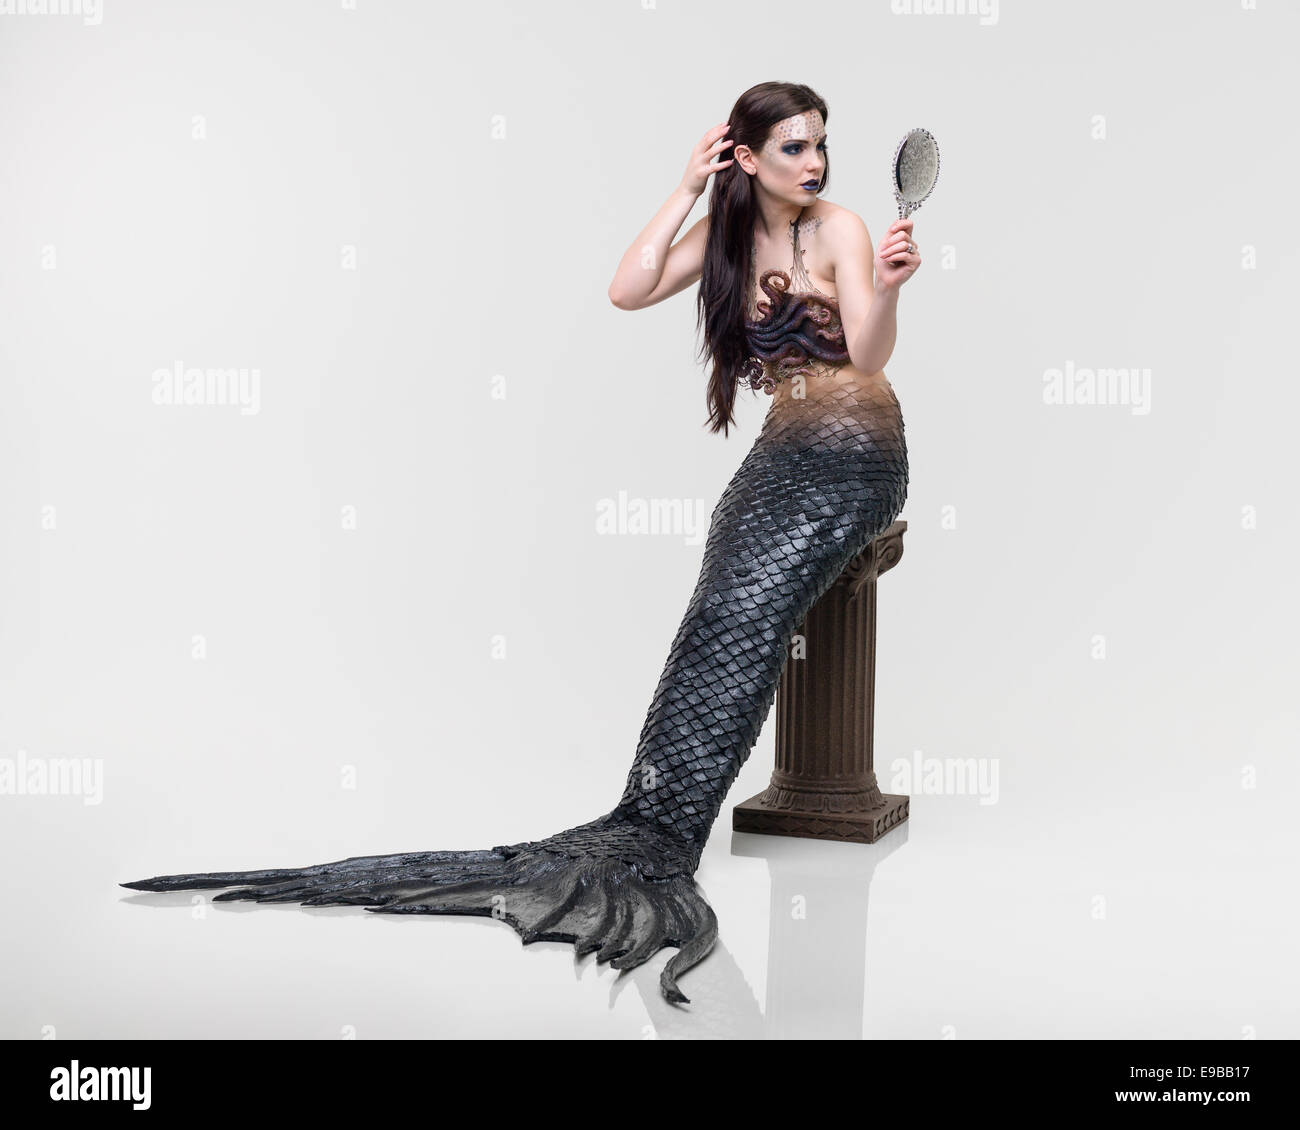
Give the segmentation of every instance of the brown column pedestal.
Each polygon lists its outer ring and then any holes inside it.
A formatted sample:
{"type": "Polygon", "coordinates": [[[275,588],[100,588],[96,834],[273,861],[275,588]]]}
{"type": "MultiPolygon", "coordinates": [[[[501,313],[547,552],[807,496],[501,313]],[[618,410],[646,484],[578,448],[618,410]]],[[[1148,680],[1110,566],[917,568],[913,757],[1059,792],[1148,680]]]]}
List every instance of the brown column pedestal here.
{"type": "Polygon", "coordinates": [[[733,809],[734,831],[871,843],[908,818],[909,797],[881,794],[873,768],[876,580],[901,559],[906,521],[895,521],[851,562],[810,611],[795,637],[775,698],[777,731],[774,773],[767,789],[733,809]]]}

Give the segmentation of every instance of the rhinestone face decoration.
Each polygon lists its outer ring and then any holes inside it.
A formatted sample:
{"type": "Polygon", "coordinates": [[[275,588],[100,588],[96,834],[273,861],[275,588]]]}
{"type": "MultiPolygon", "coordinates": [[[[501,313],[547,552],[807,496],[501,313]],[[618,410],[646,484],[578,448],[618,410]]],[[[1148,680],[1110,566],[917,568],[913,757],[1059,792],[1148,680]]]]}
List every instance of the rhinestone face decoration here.
{"type": "Polygon", "coordinates": [[[761,152],[769,156],[777,154],[781,146],[792,140],[816,141],[824,131],[824,121],[819,111],[813,109],[773,124],[761,152]]]}

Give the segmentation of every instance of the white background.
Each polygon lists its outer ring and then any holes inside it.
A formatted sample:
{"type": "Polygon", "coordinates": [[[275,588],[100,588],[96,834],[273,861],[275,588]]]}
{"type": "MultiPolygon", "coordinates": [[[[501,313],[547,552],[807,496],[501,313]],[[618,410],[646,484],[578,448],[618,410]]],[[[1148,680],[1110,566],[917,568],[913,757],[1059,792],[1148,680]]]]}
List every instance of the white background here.
{"type": "Polygon", "coordinates": [[[96,26],[75,15],[0,14],[0,759],[98,758],[103,803],[76,796],[0,795],[0,1035],[8,1037],[833,1035],[905,1037],[1300,1037],[1296,964],[1296,362],[1296,9],[1275,3],[1003,3],[996,16],[895,14],[888,3],[560,3],[236,2],[176,4],[110,0],[96,26]],[[731,835],[730,806],[762,789],[772,766],[771,721],[719,817],[697,878],[721,920],[720,949],[682,981],[693,1007],[669,1010],[655,984],[670,950],[624,978],[556,943],[523,948],[504,923],[134,895],[115,884],[164,872],[309,864],[359,854],[492,845],[539,837],[605,813],[617,800],[660,669],[694,583],[703,547],[682,536],[597,535],[602,498],[700,499],[706,516],[756,434],[767,399],[742,398],[740,434],[707,434],[692,289],[645,312],[615,310],[605,292],[621,254],[679,181],[692,145],[750,85],[770,78],[809,83],[829,102],[830,200],[858,212],[877,239],[894,218],[888,159],[907,128],[927,126],[943,148],[939,185],[915,219],[924,265],[901,293],[898,346],[886,370],[904,409],[911,467],[904,560],[881,581],[875,766],[888,790],[895,759],[996,759],[997,804],[963,793],[913,796],[911,822],[873,847],[731,835]],[[260,409],[153,404],[153,372],[182,365],[260,370],[260,409]],[[1043,373],[1064,366],[1149,368],[1151,408],[1044,404],[1043,373]]]}

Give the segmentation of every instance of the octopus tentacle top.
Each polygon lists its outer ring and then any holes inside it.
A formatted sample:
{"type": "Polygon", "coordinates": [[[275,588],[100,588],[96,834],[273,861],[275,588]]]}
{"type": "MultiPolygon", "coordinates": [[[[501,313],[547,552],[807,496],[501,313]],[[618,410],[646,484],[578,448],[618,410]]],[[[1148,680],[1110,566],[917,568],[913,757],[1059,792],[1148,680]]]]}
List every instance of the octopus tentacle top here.
{"type": "Polygon", "coordinates": [[[809,380],[806,398],[775,400],[758,437],[714,509],[698,580],[652,699],[622,797],[607,815],[539,841],[468,851],[435,851],[356,857],[311,867],[167,875],[121,885],[149,891],[227,888],[214,899],[364,906],[378,913],[481,915],[502,919],[519,932],[524,942],[565,941],[620,970],[639,966],[667,945],[679,948],[660,974],[661,991],[669,1001],[686,1002],[677,978],[707,955],[718,937],[717,919],[693,880],[704,846],[731,785],[750,752],[774,699],[792,637],[808,611],[850,561],[895,519],[906,499],[908,468],[901,412],[887,381],[809,380]]]}
{"type": "Polygon", "coordinates": [[[768,270],[761,277],[760,287],[767,298],[758,305],[760,316],[746,321],[747,338],[753,353],[742,370],[741,381],[771,394],[779,383],[797,376],[812,376],[839,368],[850,361],[837,298],[813,290],[791,293],[791,276],[781,270],[768,270]]]}
{"type": "Polygon", "coordinates": [[[804,264],[800,233],[803,222],[815,231],[821,220],[815,216],[790,222],[792,259],[788,270],[766,269],[757,283],[763,298],[754,294],[755,248],[751,242],[749,280],[750,309],[745,318],[746,337],[752,353],[743,366],[738,380],[772,395],[780,383],[798,377],[811,377],[835,372],[850,361],[838,298],[819,289],[804,264]]]}

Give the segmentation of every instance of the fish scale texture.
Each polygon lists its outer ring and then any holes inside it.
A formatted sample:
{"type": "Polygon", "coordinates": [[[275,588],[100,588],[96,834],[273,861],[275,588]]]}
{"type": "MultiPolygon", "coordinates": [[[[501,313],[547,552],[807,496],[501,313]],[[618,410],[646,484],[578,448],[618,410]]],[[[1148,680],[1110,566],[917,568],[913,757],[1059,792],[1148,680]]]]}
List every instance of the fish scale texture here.
{"type": "Polygon", "coordinates": [[[303,868],[165,875],[122,885],[133,889],[159,891],[232,887],[213,901],[246,900],[324,905],[362,905],[378,913],[484,915],[506,921],[525,941],[563,940],[619,969],[635,968],[666,946],[679,947],[660,975],[661,992],[670,1002],[686,1002],[676,979],[710,952],[717,938],[717,920],[692,879],[712,825],[772,706],[791,639],[807,612],[853,558],[896,519],[907,497],[908,465],[901,410],[888,382],[831,378],[810,378],[799,397],[788,383],[774,399],[759,435],[713,510],[699,577],[651,702],[622,798],[607,815],[544,839],[474,851],[440,851],[359,857],[303,868]]]}

